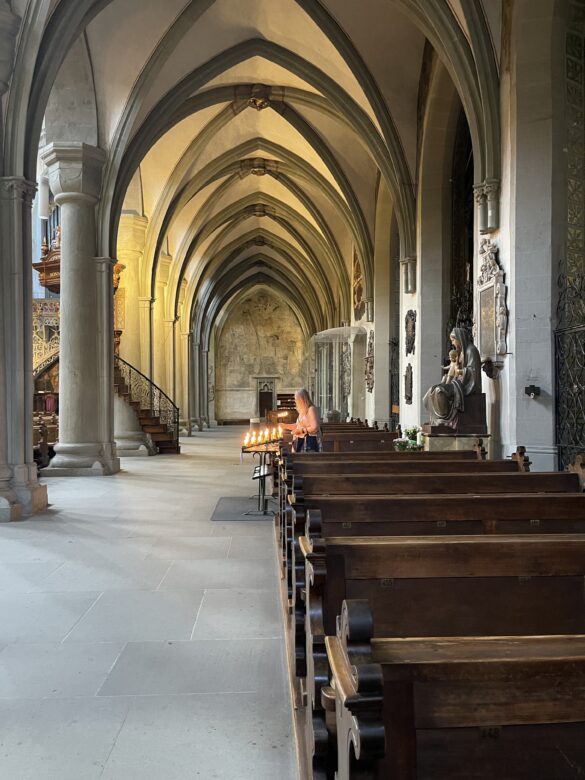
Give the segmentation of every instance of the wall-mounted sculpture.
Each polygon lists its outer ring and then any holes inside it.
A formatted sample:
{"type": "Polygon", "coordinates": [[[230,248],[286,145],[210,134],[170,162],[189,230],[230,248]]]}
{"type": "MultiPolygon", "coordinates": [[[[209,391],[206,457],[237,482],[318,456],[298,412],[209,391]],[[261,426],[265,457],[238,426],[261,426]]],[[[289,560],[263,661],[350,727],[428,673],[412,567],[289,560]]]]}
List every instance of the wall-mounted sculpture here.
{"type": "Polygon", "coordinates": [[[413,372],[412,365],[409,363],[406,368],[404,379],[405,383],[405,387],[404,391],[405,397],[405,404],[411,405],[413,401],[413,372]]]}
{"type": "Polygon", "coordinates": [[[405,317],[405,334],[406,356],[415,353],[416,329],[417,312],[411,309],[407,313],[405,317]]]}
{"type": "Polygon", "coordinates": [[[364,317],[366,305],[363,295],[363,280],[362,271],[357,254],[354,251],[353,266],[353,282],[352,284],[353,298],[354,318],[356,322],[360,321],[364,317]]]}
{"type": "Polygon", "coordinates": [[[480,246],[480,272],[477,280],[478,294],[477,312],[475,333],[480,355],[483,362],[490,362],[494,367],[501,369],[507,350],[508,311],[506,302],[507,294],[507,288],[505,282],[505,274],[499,263],[497,245],[487,239],[482,239],[480,246]]]}
{"type": "Polygon", "coordinates": [[[365,378],[367,391],[372,394],[374,387],[374,332],[372,329],[369,333],[367,347],[365,362],[365,378]]]}

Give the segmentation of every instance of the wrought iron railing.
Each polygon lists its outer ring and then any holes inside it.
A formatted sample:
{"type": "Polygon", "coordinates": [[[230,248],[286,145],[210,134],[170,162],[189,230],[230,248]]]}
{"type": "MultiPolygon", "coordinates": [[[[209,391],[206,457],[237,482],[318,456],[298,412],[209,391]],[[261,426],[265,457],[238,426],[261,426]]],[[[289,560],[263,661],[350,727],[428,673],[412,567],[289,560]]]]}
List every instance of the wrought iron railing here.
{"type": "Polygon", "coordinates": [[[178,443],[179,437],[179,409],[165,393],[147,377],[120,357],[115,355],[115,364],[121,375],[125,384],[128,388],[131,400],[139,403],[139,408],[143,411],[148,411],[154,416],[158,417],[161,425],[165,426],[178,443]]]}
{"type": "Polygon", "coordinates": [[[573,462],[576,456],[585,450],[585,325],[578,327],[555,331],[556,373],[556,443],[558,448],[559,468],[563,469],[573,462]]]}

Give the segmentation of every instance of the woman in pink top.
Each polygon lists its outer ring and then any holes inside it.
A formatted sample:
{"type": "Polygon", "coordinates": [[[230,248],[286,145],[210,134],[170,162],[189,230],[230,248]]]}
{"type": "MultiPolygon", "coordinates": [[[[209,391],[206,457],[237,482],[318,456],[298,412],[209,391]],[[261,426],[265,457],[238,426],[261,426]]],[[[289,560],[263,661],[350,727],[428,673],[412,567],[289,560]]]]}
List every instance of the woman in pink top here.
{"type": "Polygon", "coordinates": [[[295,393],[295,403],[299,415],[296,423],[282,426],[292,431],[293,435],[293,448],[295,452],[310,451],[319,452],[321,449],[321,421],[317,409],[313,403],[307,390],[302,388],[295,393]]]}

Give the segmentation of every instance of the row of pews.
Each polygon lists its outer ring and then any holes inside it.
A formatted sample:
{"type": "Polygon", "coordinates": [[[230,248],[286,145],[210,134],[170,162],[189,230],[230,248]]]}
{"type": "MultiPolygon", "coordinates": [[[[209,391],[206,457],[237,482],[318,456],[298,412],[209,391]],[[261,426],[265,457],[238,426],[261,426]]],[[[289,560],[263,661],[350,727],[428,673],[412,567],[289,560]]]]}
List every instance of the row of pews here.
{"type": "Polygon", "coordinates": [[[283,447],[277,478],[279,500],[278,525],[291,648],[293,685],[307,761],[307,776],[320,780],[565,780],[585,777],[585,506],[583,461],[579,461],[571,473],[532,473],[523,447],[507,460],[487,460],[480,441],[474,450],[455,452],[396,452],[385,444],[392,435],[355,425],[323,433],[334,436],[335,449],[320,453],[292,454],[283,447]]]}

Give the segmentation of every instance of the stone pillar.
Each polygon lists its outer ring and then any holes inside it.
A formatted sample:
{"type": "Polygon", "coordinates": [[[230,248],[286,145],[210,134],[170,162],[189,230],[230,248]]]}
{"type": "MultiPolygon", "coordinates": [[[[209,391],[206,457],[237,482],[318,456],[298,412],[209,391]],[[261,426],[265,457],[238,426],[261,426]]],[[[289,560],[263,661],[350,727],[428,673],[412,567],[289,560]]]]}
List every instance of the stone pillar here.
{"type": "Polygon", "coordinates": [[[177,403],[176,376],[176,344],[175,333],[176,319],[165,319],[163,322],[163,345],[166,355],[166,371],[163,383],[161,386],[174,403],[177,403]]]}
{"type": "Polygon", "coordinates": [[[174,377],[175,387],[175,402],[179,408],[180,424],[181,431],[188,434],[190,429],[188,401],[188,365],[189,333],[181,332],[179,327],[176,327],[174,332],[176,360],[175,361],[175,373],[174,377]]]}
{"type": "Polygon", "coordinates": [[[0,521],[17,519],[21,514],[30,514],[47,506],[47,487],[39,485],[32,450],[32,406],[34,386],[32,372],[32,330],[31,207],[36,185],[20,177],[0,178],[0,521]]]}
{"type": "Polygon", "coordinates": [[[61,310],[59,443],[56,447],[56,457],[45,471],[46,475],[110,475],[120,470],[113,437],[113,309],[112,260],[108,258],[95,258],[96,250],[95,206],[99,196],[105,154],[101,149],[81,143],[53,143],[45,149],[42,156],[48,169],[51,188],[61,209],[62,244],[61,249],[61,310]]]}
{"type": "Polygon", "coordinates": [[[215,370],[215,333],[211,340],[210,349],[208,355],[208,405],[209,423],[210,427],[217,427],[217,423],[215,411],[215,379],[216,375],[215,370]]]}
{"type": "Polygon", "coordinates": [[[200,394],[201,401],[200,408],[200,413],[202,420],[202,424],[207,426],[209,428],[208,390],[208,349],[201,350],[200,379],[201,387],[200,394]]]}
{"type": "Polygon", "coordinates": [[[140,215],[122,214],[118,232],[117,255],[118,261],[126,266],[117,295],[122,292],[124,296],[125,324],[120,346],[120,356],[127,362],[139,369],[141,365],[140,296],[140,267],[143,256],[148,219],[140,215]]]}
{"type": "Polygon", "coordinates": [[[152,352],[151,345],[152,323],[152,308],[153,300],[149,297],[139,297],[138,301],[139,305],[140,335],[140,362],[138,367],[140,371],[148,377],[152,379],[152,352]]]}
{"type": "Polygon", "coordinates": [[[168,394],[170,389],[166,386],[167,375],[168,351],[170,345],[165,341],[169,331],[165,328],[166,314],[166,292],[168,284],[171,261],[170,255],[160,255],[156,275],[156,296],[153,311],[154,316],[153,333],[153,344],[152,349],[154,360],[154,371],[153,382],[168,394]]]}
{"type": "Polygon", "coordinates": [[[200,373],[201,375],[201,346],[198,342],[192,344],[192,366],[191,381],[193,396],[193,402],[191,412],[191,418],[195,423],[200,431],[203,429],[202,416],[201,410],[202,406],[200,373]]]}

